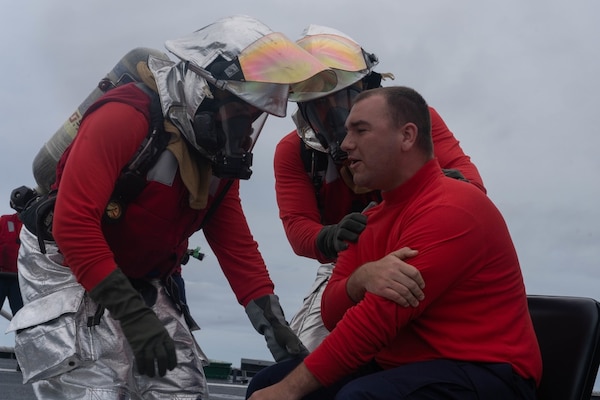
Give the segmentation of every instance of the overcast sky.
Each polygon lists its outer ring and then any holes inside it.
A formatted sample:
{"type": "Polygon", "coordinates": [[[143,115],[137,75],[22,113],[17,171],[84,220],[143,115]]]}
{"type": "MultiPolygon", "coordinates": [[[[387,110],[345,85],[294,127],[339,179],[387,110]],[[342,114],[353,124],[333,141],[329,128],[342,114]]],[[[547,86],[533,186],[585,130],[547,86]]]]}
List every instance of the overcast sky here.
{"type": "MultiPolygon", "coordinates": [[[[490,196],[505,216],[518,251],[528,293],[600,297],[600,209],[600,160],[596,153],[600,145],[600,78],[599,23],[600,4],[597,0],[469,1],[465,0],[413,2],[394,0],[309,0],[304,2],[235,0],[209,3],[198,1],[105,0],[101,2],[29,0],[3,3],[0,30],[0,107],[2,111],[0,157],[0,214],[12,213],[7,200],[12,189],[22,185],[35,186],[31,167],[34,156],[125,53],[136,47],[149,47],[164,51],[163,41],[187,34],[227,15],[249,14],[296,41],[309,23],[328,25],[344,32],[380,57],[379,72],[393,72],[397,79],[391,83],[415,88],[437,109],[479,169],[490,196]]],[[[272,162],[275,143],[293,128],[290,116],[296,105],[289,103],[287,118],[269,118],[256,147],[252,179],[242,183],[242,201],[249,223],[268,266],[288,319],[296,311],[314,279],[318,262],[294,255],[284,235],[275,200],[272,162]]],[[[195,335],[209,357],[239,366],[240,358],[271,359],[262,337],[255,332],[234,297],[201,233],[190,240],[208,254],[203,262],[193,260],[183,268],[191,310],[203,329],[195,335]]],[[[0,334],[0,346],[12,346],[14,336],[0,334]]],[[[0,317],[0,329],[3,333],[9,323],[0,317]]]]}

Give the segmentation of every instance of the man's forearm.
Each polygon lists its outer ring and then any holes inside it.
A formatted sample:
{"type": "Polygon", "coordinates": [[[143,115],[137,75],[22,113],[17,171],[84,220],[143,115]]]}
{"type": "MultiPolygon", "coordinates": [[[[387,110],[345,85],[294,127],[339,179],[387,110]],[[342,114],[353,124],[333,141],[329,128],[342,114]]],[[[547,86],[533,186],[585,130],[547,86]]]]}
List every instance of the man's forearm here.
{"type": "Polygon", "coordinates": [[[290,396],[286,398],[299,399],[308,394],[320,388],[321,384],[308,369],[304,363],[300,363],[281,383],[285,389],[290,396]]]}
{"type": "Polygon", "coordinates": [[[356,303],[362,300],[367,292],[383,297],[405,307],[411,306],[416,307],[424,297],[423,290],[425,283],[418,269],[402,260],[415,256],[418,252],[407,247],[397,250],[392,252],[379,260],[365,263],[354,271],[348,278],[346,284],[346,292],[349,298],[356,303]]]}

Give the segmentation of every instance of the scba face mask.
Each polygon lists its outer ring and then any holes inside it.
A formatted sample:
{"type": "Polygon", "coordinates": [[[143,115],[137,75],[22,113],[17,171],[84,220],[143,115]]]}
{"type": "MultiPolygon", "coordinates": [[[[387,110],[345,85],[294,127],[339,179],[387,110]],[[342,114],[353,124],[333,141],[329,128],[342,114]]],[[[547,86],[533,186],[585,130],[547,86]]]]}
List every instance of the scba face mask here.
{"type": "Polygon", "coordinates": [[[252,150],[260,133],[268,115],[262,111],[228,92],[214,88],[215,98],[205,100],[195,114],[193,124],[196,145],[204,151],[212,162],[213,174],[219,178],[238,179],[249,179],[252,173],[251,169],[252,163],[252,150]]]}
{"type": "Polygon", "coordinates": [[[306,102],[298,103],[299,109],[304,120],[308,122],[315,134],[321,145],[331,156],[336,163],[341,163],[347,158],[347,154],[341,149],[341,144],[344,139],[346,134],[345,125],[344,125],[355,97],[362,91],[362,85],[360,81],[350,86],[327,96],[306,102]]]}

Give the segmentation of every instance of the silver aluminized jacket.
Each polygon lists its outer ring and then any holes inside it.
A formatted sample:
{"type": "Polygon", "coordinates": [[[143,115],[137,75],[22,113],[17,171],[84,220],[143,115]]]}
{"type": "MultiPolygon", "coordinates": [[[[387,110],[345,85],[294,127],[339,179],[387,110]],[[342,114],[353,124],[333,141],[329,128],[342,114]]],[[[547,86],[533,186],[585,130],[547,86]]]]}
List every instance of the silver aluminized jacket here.
{"type": "Polygon", "coordinates": [[[98,305],[89,298],[83,288],[76,280],[70,269],[62,265],[63,259],[54,242],[46,242],[46,254],[39,253],[37,237],[23,227],[21,231],[21,245],[18,262],[19,281],[25,306],[12,318],[8,331],[16,331],[15,352],[23,373],[24,384],[31,381],[38,399],[76,398],[111,399],[207,399],[208,393],[203,368],[206,358],[186,324],[183,315],[176,309],[159,281],[150,282],[157,288],[157,299],[152,308],[175,341],[177,352],[178,366],[164,376],[151,378],[138,374],[134,366],[134,357],[117,321],[105,310],[101,316],[97,314],[98,305]]]}
{"type": "Polygon", "coordinates": [[[322,264],[319,268],[314,282],[302,305],[290,322],[290,327],[298,337],[307,349],[311,352],[322,342],[329,333],[322,320],[321,313],[321,300],[325,287],[331,276],[334,266],[333,264],[322,264]]]}

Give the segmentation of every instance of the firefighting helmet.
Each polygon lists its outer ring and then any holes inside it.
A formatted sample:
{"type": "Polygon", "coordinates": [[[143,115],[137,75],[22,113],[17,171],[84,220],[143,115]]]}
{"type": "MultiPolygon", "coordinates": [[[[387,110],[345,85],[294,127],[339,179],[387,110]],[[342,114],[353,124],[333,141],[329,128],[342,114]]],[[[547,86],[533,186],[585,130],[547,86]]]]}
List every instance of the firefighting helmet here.
{"type": "Polygon", "coordinates": [[[329,153],[336,162],[342,162],[346,157],[340,146],[345,136],[344,123],[348,115],[353,100],[357,94],[364,90],[380,86],[382,75],[372,70],[379,63],[376,55],[365,51],[357,42],[345,34],[332,28],[315,25],[310,25],[304,32],[302,38],[297,41],[298,45],[307,51],[324,64],[333,69],[337,78],[337,83],[334,89],[327,92],[312,92],[290,93],[290,100],[298,103],[298,109],[292,117],[297,127],[297,132],[305,143],[310,147],[316,150],[329,153]]]}
{"type": "Polygon", "coordinates": [[[179,130],[189,145],[212,162],[215,176],[246,179],[250,177],[251,152],[268,114],[282,117],[286,115],[287,100],[290,91],[330,91],[336,84],[336,74],[292,41],[253,18],[246,16],[233,16],[222,19],[184,37],[166,42],[165,47],[181,61],[177,62],[150,57],[148,65],[156,80],[163,113],[179,130]]]}

